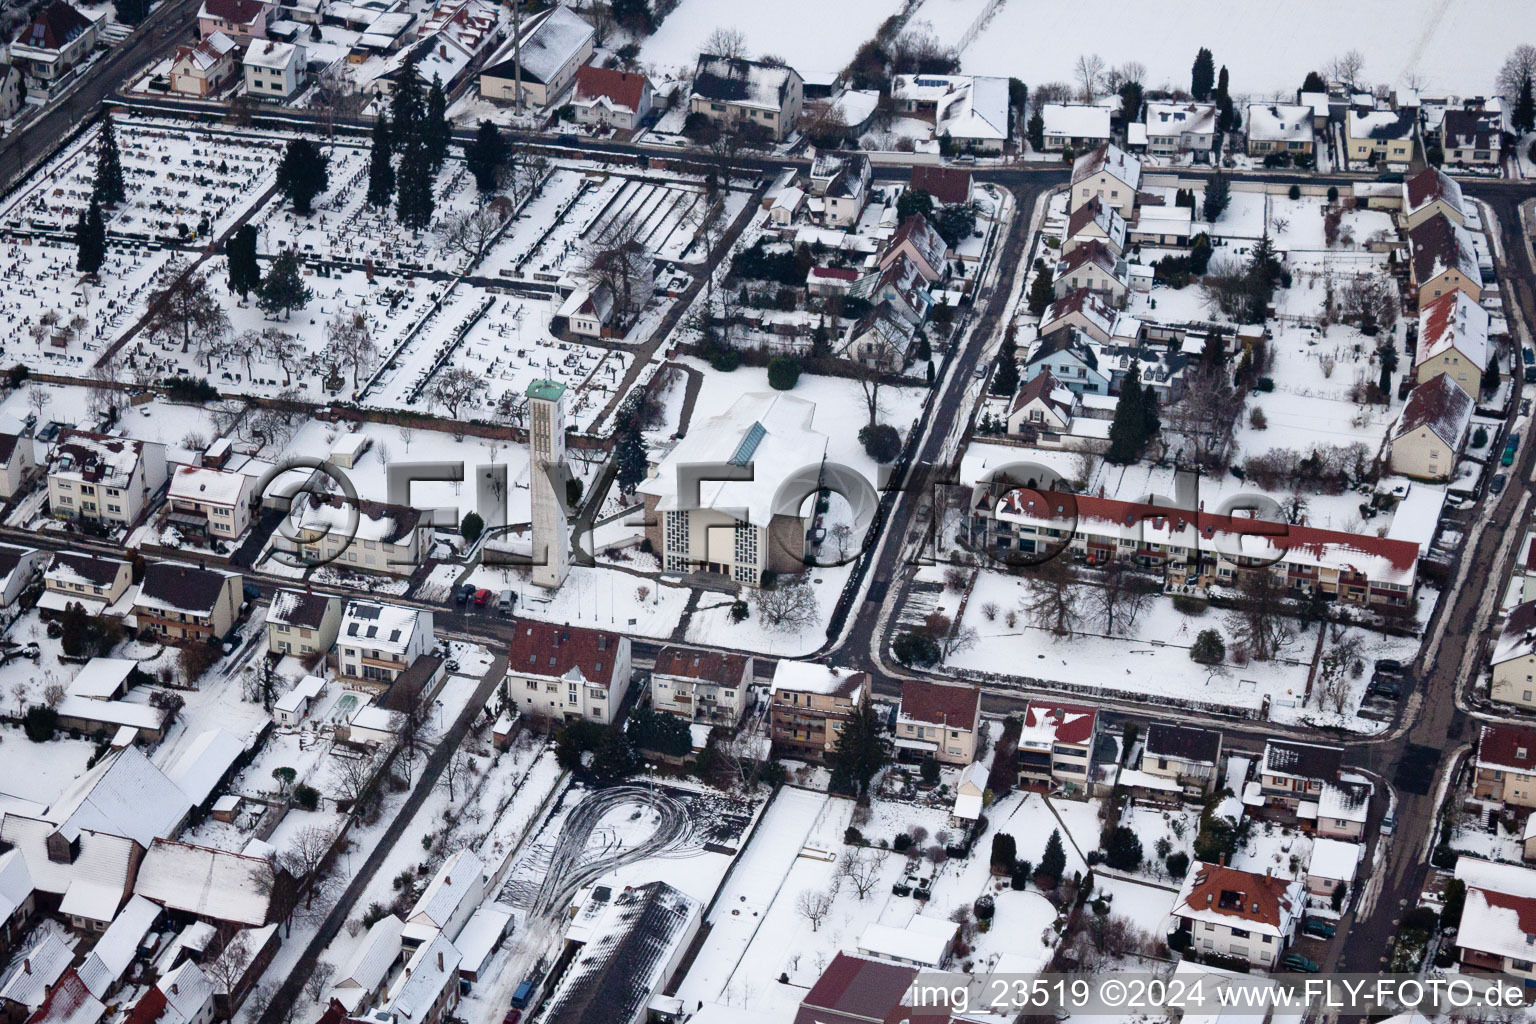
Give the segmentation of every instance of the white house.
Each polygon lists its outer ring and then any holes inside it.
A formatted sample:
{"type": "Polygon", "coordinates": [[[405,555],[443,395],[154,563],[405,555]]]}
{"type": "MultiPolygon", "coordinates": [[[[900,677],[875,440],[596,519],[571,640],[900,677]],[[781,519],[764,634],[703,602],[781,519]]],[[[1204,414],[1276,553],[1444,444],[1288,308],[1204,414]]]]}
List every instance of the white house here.
{"type": "Polygon", "coordinates": [[[1111,112],[1108,107],[1092,105],[1068,104],[1045,104],[1040,111],[1043,124],[1043,141],[1045,150],[1058,152],[1069,149],[1078,152],[1108,143],[1111,137],[1111,112]]]}
{"type": "Polygon", "coordinates": [[[194,44],[185,44],[178,47],[173,57],[169,77],[171,90],[184,95],[202,98],[216,95],[235,74],[237,44],[222,32],[215,32],[194,44]]]}
{"type": "Polygon", "coordinates": [[[242,57],[247,94],[259,99],[286,100],[295,94],[304,81],[305,49],[299,44],[262,39],[253,41],[242,57]]]}
{"type": "Polygon", "coordinates": [[[52,453],[48,481],[49,506],[54,517],[86,519],[118,528],[134,524],[145,510],[150,498],[166,485],[167,473],[164,444],[71,430],[65,432],[52,453]]]}
{"type": "Polygon", "coordinates": [[[36,467],[34,443],[31,438],[9,433],[0,433],[0,500],[8,500],[20,493],[27,484],[36,467]]]}
{"type": "Polygon", "coordinates": [[[1192,951],[1237,957],[1266,970],[1275,968],[1286,943],[1292,936],[1304,906],[1301,883],[1266,874],[1259,874],[1196,861],[1184,878],[1172,912],[1180,929],[1190,937],[1192,951]]]}
{"type": "Polygon", "coordinates": [[[668,645],[657,654],[651,674],[651,697],[653,707],[697,723],[733,727],[746,708],[748,692],[754,677],[754,660],[751,656],[672,646],[668,645]]]}
{"type": "Polygon", "coordinates": [[[1135,212],[1137,192],[1141,182],[1141,161],[1113,144],[1107,143],[1079,157],[1074,163],[1070,188],[1069,210],[1073,211],[1097,197],[1105,206],[1113,208],[1129,221],[1135,212]]]}
{"type": "Polygon", "coordinates": [[[630,640],[621,634],[561,624],[520,620],[509,648],[505,684],[508,700],[526,714],[544,716],[558,720],[584,719],[608,725],[612,720],[629,687],[631,676],[630,640]]]}
{"type": "Polygon", "coordinates": [[[343,677],[362,681],[376,689],[384,689],[406,671],[417,658],[431,650],[435,642],[432,612],[395,605],[355,600],[348,602],[342,618],[336,644],[338,671],[343,677]]]}
{"type": "Polygon", "coordinates": [[[468,849],[461,849],[444,861],[407,916],[401,932],[401,941],[406,948],[413,949],[429,941],[440,933],[450,940],[454,939],[484,898],[490,879],[486,866],[474,852],[468,849]]]}
{"type": "Polygon", "coordinates": [[[276,593],[267,609],[266,620],[269,653],[291,655],[303,659],[328,652],[335,641],[340,627],[343,601],[340,597],[311,591],[281,590],[276,593]]]}
{"type": "Polygon", "coordinates": [[[578,123],[608,125],[621,130],[634,130],[653,107],[653,90],[649,79],[643,74],[585,65],[576,70],[575,91],[569,103],[578,123]]]}
{"type": "Polygon", "coordinates": [[[595,30],[569,6],[556,5],[524,21],[520,47],[516,39],[510,37],[479,74],[479,93],[484,98],[540,108],[553,104],[570,88],[578,71],[594,54],[595,30]]]}
{"type": "Polygon", "coordinates": [[[1212,103],[1151,101],[1146,104],[1145,122],[1147,135],[1147,153],[1153,157],[1171,158],[1189,154],[1208,158],[1214,143],[1217,115],[1216,105],[1212,103]]]}
{"type": "Polygon", "coordinates": [[[168,498],[169,505],[168,522],[179,529],[193,531],[208,539],[233,541],[244,535],[250,524],[254,479],[247,474],[187,465],[177,465],[171,476],[168,498]]]}

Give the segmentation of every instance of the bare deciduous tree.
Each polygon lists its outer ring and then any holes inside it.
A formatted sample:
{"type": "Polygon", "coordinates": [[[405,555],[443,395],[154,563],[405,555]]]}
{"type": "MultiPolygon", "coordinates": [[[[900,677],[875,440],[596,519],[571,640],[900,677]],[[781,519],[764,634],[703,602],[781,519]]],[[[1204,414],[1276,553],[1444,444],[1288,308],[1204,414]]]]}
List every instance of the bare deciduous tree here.
{"type": "Polygon", "coordinates": [[[330,983],[337,970],[334,964],[324,961],[318,961],[314,965],[305,981],[304,990],[312,1001],[320,1002],[330,988],[330,983]]]}
{"type": "Polygon", "coordinates": [[[1351,49],[1342,55],[1333,59],[1327,66],[1327,75],[1330,80],[1354,89],[1358,89],[1365,61],[1359,50],[1351,49]]]}
{"type": "Polygon", "coordinates": [[[1100,574],[1099,585],[1090,589],[1090,602],[1107,635],[1129,635],[1133,632],[1136,620],[1149,604],[1157,588],[1155,584],[1138,574],[1130,565],[1117,561],[1112,561],[1104,566],[1100,574]]]}
{"type": "Polygon", "coordinates": [[[359,386],[361,375],[371,367],[378,354],[378,350],[364,313],[340,310],[326,327],[327,349],[339,370],[351,372],[354,389],[359,386]]]}
{"type": "Polygon", "coordinates": [[[748,55],[747,38],[744,33],[735,28],[717,27],[703,42],[701,52],[707,55],[736,59],[745,59],[748,55]]]}
{"type": "Polygon", "coordinates": [[[428,397],[435,403],[445,408],[452,419],[458,419],[460,409],[466,404],[477,398],[486,388],[486,382],[482,376],[464,367],[448,367],[439,371],[428,391],[428,397]]]}
{"type": "Polygon", "coordinates": [[[806,890],[801,892],[796,902],[796,906],[798,913],[813,925],[813,932],[819,930],[819,925],[829,912],[833,903],[833,896],[830,892],[815,890],[806,890]]]}
{"type": "Polygon", "coordinates": [[[1237,595],[1233,610],[1226,616],[1225,623],[1234,640],[1256,660],[1271,660],[1290,646],[1295,637],[1290,618],[1286,614],[1284,585],[1270,567],[1241,569],[1238,574],[1237,595]]]}
{"type": "Polygon", "coordinates": [[[859,900],[864,900],[874,888],[879,878],[879,860],[877,855],[870,851],[851,851],[843,857],[842,872],[852,886],[859,900]]]}
{"type": "Polygon", "coordinates": [[[1536,45],[1528,44],[1519,44],[1510,54],[1498,73],[1496,80],[1496,91],[1512,105],[1519,98],[1527,80],[1536,83],[1536,45]]]}
{"type": "Polygon", "coordinates": [[[473,268],[491,247],[510,217],[512,207],[504,201],[491,201],[474,210],[452,214],[444,220],[438,230],[440,242],[446,251],[467,257],[467,266],[473,268]]]}
{"type": "Polygon", "coordinates": [[[1020,600],[1021,609],[1033,625],[1063,637],[1070,637],[1080,621],[1082,597],[1080,585],[1068,552],[1064,551],[1057,556],[1021,569],[1027,590],[1020,600]]]}
{"type": "Polygon", "coordinates": [[[1363,660],[1363,644],[1360,634],[1335,623],[1329,629],[1314,677],[1314,689],[1319,708],[1343,715],[1348,708],[1352,697],[1350,680],[1363,660]]]}
{"type": "Polygon", "coordinates": [[[1079,56],[1074,66],[1074,71],[1080,87],[1080,94],[1084,103],[1093,104],[1097,98],[1105,68],[1104,60],[1097,54],[1084,54],[1079,56]]]}
{"type": "Polygon", "coordinates": [[[774,587],[768,588],[760,587],[753,593],[753,600],[758,614],[766,624],[779,631],[791,631],[804,628],[814,623],[819,616],[819,609],[810,585],[802,575],[780,578],[774,587]]]}
{"type": "Polygon", "coordinates": [[[1229,460],[1234,431],[1245,403],[1243,394],[1234,389],[1226,368],[1218,364],[1201,364],[1187,378],[1184,394],[1164,411],[1163,430],[1180,438],[1189,448],[1192,461],[1204,469],[1223,469],[1229,460]]]}

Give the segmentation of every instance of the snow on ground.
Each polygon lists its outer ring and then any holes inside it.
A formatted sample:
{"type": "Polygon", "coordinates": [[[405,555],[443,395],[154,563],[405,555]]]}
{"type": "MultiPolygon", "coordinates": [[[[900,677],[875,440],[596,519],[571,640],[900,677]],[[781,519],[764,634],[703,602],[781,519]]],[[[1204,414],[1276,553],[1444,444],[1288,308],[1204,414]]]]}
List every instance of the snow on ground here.
{"type": "Polygon", "coordinates": [[[1367,0],[1341,6],[1321,0],[1293,4],[1247,7],[1239,19],[1219,0],[1194,0],[1179,7],[1177,15],[1130,0],[1112,0],[1095,8],[1095,33],[1080,46],[1059,45],[1082,31],[1077,8],[1038,0],[1004,0],[998,11],[961,53],[965,73],[1020,77],[1032,82],[1075,80],[1073,66],[1082,52],[1098,54],[1110,68],[1134,60],[1147,65],[1147,87],[1188,87],[1190,63],[1199,44],[1212,48],[1217,64],[1231,66],[1234,96],[1293,94],[1308,69],[1319,69],[1346,50],[1356,48],[1364,55],[1364,80],[1391,85],[1416,75],[1426,90],[1482,94],[1490,88],[1489,58],[1501,62],[1509,46],[1495,44],[1492,55],[1484,52],[1485,40],[1515,40],[1536,36],[1536,8],[1481,4],[1468,0],[1413,0],[1409,3],[1367,0]],[[1203,26],[1200,40],[1190,38],[1190,25],[1203,26]]]}
{"type": "Polygon", "coordinates": [[[464,582],[496,591],[512,588],[519,595],[516,606],[519,617],[614,630],[630,635],[664,639],[671,636],[693,591],[686,588],[659,584],[655,581],[604,567],[572,566],[565,584],[556,592],[529,585],[527,573],[509,566],[478,566],[464,582]],[[644,588],[647,596],[640,598],[640,589],[644,588]]]}
{"type": "Polygon", "coordinates": [[[902,5],[895,0],[841,0],[832,7],[814,0],[782,0],[773,4],[745,4],[706,0],[682,0],[642,45],[640,61],[671,68],[693,68],[705,41],[716,28],[735,29],[743,33],[752,58],[774,55],[801,72],[840,72],[852,59],[858,47],[873,37],[883,20],[898,13],[902,5]]]}

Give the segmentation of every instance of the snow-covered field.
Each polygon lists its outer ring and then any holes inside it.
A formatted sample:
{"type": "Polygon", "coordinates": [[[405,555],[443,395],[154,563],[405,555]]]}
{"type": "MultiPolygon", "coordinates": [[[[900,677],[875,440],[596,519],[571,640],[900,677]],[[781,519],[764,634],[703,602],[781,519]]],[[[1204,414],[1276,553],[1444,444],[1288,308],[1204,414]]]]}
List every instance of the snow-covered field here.
{"type": "Polygon", "coordinates": [[[1516,42],[1536,36],[1536,6],[1487,4],[1466,0],[1358,0],[1344,5],[1318,0],[1282,5],[1244,5],[1240,12],[1219,0],[1191,0],[1172,11],[1127,0],[1111,0],[1093,7],[1093,34],[1082,35],[1081,8],[1042,0],[1005,0],[961,55],[964,72],[1020,78],[1028,82],[1075,81],[1074,65],[1081,53],[1097,54],[1111,67],[1133,60],[1147,65],[1147,87],[1188,87],[1194,53],[1202,44],[1213,50],[1216,64],[1230,67],[1233,95],[1264,96],[1294,92],[1308,70],[1319,69],[1350,48],[1364,54],[1363,80],[1394,86],[1414,75],[1430,93],[1486,94],[1499,63],[1516,42]]]}
{"type": "Polygon", "coordinates": [[[780,0],[774,3],[752,4],[719,0],[683,0],[642,45],[640,61],[668,68],[693,67],[706,40],[716,28],[735,29],[744,34],[750,57],[777,56],[801,72],[839,72],[849,63],[858,47],[873,37],[882,22],[902,9],[898,0],[840,0],[830,5],[814,0],[780,0]]]}

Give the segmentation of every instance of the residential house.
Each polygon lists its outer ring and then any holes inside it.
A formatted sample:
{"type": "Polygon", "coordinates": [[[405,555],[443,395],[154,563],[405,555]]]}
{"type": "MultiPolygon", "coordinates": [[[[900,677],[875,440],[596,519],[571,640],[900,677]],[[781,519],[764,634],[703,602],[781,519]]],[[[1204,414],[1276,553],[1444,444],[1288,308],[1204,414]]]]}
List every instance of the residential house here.
{"type": "Polygon", "coordinates": [[[1163,247],[1186,247],[1190,245],[1193,232],[1194,210],[1192,206],[1167,203],[1162,195],[1144,195],[1138,199],[1138,205],[1133,219],[1128,225],[1127,238],[1132,245],[1147,245],[1163,247]]]}
{"type": "Polygon", "coordinates": [[[901,373],[909,362],[917,331],[912,315],[904,309],[900,309],[888,299],[882,299],[858,320],[851,324],[845,336],[839,354],[852,361],[890,373],[901,373]]]}
{"type": "Polygon", "coordinates": [[[1531,952],[1536,946],[1536,871],[1515,864],[1497,863],[1463,854],[1456,862],[1455,877],[1465,885],[1465,899],[1459,927],[1453,941],[1463,968],[1504,974],[1520,982],[1527,992],[1536,987],[1536,960],[1531,952]]]}
{"type": "MultiPolygon", "coordinates": [[[[27,1020],[27,1024],[97,1024],[106,1014],[106,1006],[91,992],[76,969],[69,969],[48,992],[41,1005],[27,1020]]],[[[139,1024],[131,1018],[131,1024],[139,1024]]]]}
{"type": "Polygon", "coordinates": [[[79,979],[90,995],[99,1000],[109,999],[120,988],[130,967],[138,957],[141,948],[161,916],[161,907],[136,894],[123,907],[98,939],[89,954],[77,969],[79,979]]]}
{"type": "Polygon", "coordinates": [[[905,680],[903,686],[895,733],[895,745],[898,756],[910,760],[921,760],[932,755],[939,763],[963,767],[975,760],[980,718],[980,687],[973,685],[926,682],[922,680],[905,680]]]}
{"type": "Polygon", "coordinates": [[[1265,803],[1296,811],[1305,800],[1315,802],[1321,795],[1325,787],[1340,778],[1343,750],[1338,747],[1284,740],[1270,740],[1266,744],[1259,774],[1259,792],[1265,803]]]}
{"type": "Polygon", "coordinates": [[[1042,140],[1046,152],[1070,151],[1076,153],[1108,144],[1111,137],[1111,110],[1106,106],[1047,103],[1040,110],[1043,123],[1042,140]]]}
{"type": "Polygon", "coordinates": [[[1070,792],[1084,794],[1093,760],[1093,750],[1097,735],[1097,712],[1094,708],[1064,703],[1031,700],[1025,709],[1017,750],[1017,773],[1020,786],[1063,786],[1070,792]]]}
{"type": "Polygon", "coordinates": [[[395,914],[389,914],[374,923],[360,941],[351,958],[342,969],[333,984],[332,996],[351,1014],[358,1015],[379,1001],[394,978],[404,946],[402,941],[403,923],[395,914]]]}
{"type": "Polygon", "coordinates": [[[1437,298],[1458,290],[1464,292],[1475,303],[1481,300],[1482,280],[1472,239],[1467,229],[1444,216],[1432,216],[1408,232],[1411,255],[1410,264],[1410,281],[1420,309],[1437,298]]]}
{"type": "Polygon", "coordinates": [[[754,660],[751,656],[668,645],[657,653],[651,675],[651,702],[656,710],[668,712],[695,723],[734,728],[746,709],[749,690],[754,680],[754,660]]]}
{"type": "Polygon", "coordinates": [[[948,277],[947,259],[949,250],[947,244],[931,221],[921,214],[914,213],[904,220],[880,253],[878,267],[888,269],[903,258],[910,260],[926,283],[932,284],[948,277]]]}
{"type": "Polygon", "coordinates": [[[1196,861],[1182,882],[1172,913],[1178,923],[1178,929],[1190,937],[1192,952],[1236,957],[1269,971],[1277,967],[1284,945],[1291,939],[1304,908],[1303,884],[1267,874],[1259,874],[1196,861]]]}
{"type": "Polygon", "coordinates": [[[35,931],[28,946],[15,957],[0,980],[0,1010],[9,1021],[23,1020],[36,1011],[46,1002],[48,994],[69,968],[74,957],[71,943],[59,929],[50,922],[35,931]]]}
{"type": "Polygon", "coordinates": [[[963,822],[975,822],[979,819],[984,809],[987,786],[989,779],[989,767],[987,763],[978,761],[967,765],[962,769],[955,787],[955,800],[950,816],[963,822]]]}
{"type": "Polygon", "coordinates": [[[1118,211],[1124,219],[1130,220],[1135,212],[1138,191],[1141,183],[1141,161],[1112,143],[1107,142],[1075,159],[1071,178],[1069,208],[1070,212],[1096,198],[1106,205],[1118,211]]]}
{"type": "Polygon", "coordinates": [[[40,576],[52,555],[36,549],[25,548],[7,544],[0,544],[0,609],[14,608],[18,599],[40,576]]]}
{"type": "Polygon", "coordinates": [[[382,1015],[380,1019],[418,1024],[440,1024],[457,1008],[460,992],[459,966],[463,957],[443,933],[438,933],[429,941],[420,946],[407,962],[403,971],[391,986],[376,1015],[382,1015]]]}
{"type": "Polygon", "coordinates": [[[1415,379],[1421,388],[1438,376],[1445,376],[1474,400],[1480,393],[1483,373],[1492,355],[1489,337],[1490,318],[1488,312],[1474,299],[1458,288],[1421,306],[1418,319],[1418,335],[1414,366],[1415,379]]]}
{"type": "Polygon", "coordinates": [[[738,58],[703,54],[698,59],[689,97],[689,112],[701,114],[725,128],[753,125],[771,139],[783,141],[794,129],[803,105],[803,81],[795,69],[738,58]]]}
{"type": "Polygon", "coordinates": [[[409,950],[414,950],[440,934],[451,940],[455,938],[486,896],[491,881],[487,867],[475,853],[468,849],[461,849],[448,857],[439,868],[407,916],[400,934],[402,945],[409,950]]]}
{"type": "Polygon", "coordinates": [[[871,189],[871,171],[868,158],[861,154],[839,154],[824,152],[815,156],[810,173],[810,206],[814,217],[820,202],[819,219],[827,227],[848,228],[856,224],[869,200],[871,189]]]}
{"type": "Polygon", "coordinates": [[[1316,811],[1316,833],[1319,837],[1357,841],[1363,841],[1373,787],[1364,776],[1343,771],[1337,780],[1326,782],[1317,797],[1314,808],[1310,801],[1302,801],[1297,813],[1305,821],[1316,811]]]}
{"type": "Polygon", "coordinates": [[[615,321],[615,305],[613,292],[606,283],[599,282],[589,287],[585,286],[575,288],[559,307],[552,321],[552,328],[558,331],[561,318],[572,334],[595,338],[611,337],[614,333],[610,327],[615,321]]]}
{"type": "Polygon", "coordinates": [[[897,314],[906,319],[915,331],[928,317],[933,301],[927,282],[915,262],[903,254],[897,254],[894,260],[883,268],[878,267],[861,278],[850,291],[851,296],[864,300],[872,306],[888,303],[897,314]]]}
{"type": "Polygon", "coordinates": [[[1445,372],[1440,372],[1413,389],[1391,439],[1390,466],[1394,473],[1426,480],[1443,481],[1451,478],[1455,473],[1459,455],[1468,436],[1475,405],[1474,398],[1445,372]]]}
{"type": "Polygon", "coordinates": [[[1473,791],[1475,798],[1499,802],[1508,807],[1536,809],[1536,729],[1523,725],[1486,724],[1481,727],[1475,764],[1473,791]]]}
{"type": "Polygon", "coordinates": [[[53,562],[44,572],[45,591],[38,603],[38,608],[45,611],[62,612],[71,604],[79,604],[89,615],[99,615],[118,602],[127,591],[132,579],[132,566],[127,562],[68,552],[53,553],[53,562]]]}
{"type": "Polygon", "coordinates": [[[912,166],[908,189],[926,192],[939,204],[948,205],[964,204],[971,201],[972,177],[970,170],[939,165],[916,164],[912,166]]]}
{"type": "Polygon", "coordinates": [[[756,586],[763,571],[796,572],[804,570],[808,521],[801,509],[799,467],[819,465],[828,448],[828,437],[812,428],[816,406],[806,400],[778,392],[753,392],[739,397],[726,412],[695,425],[636,489],[643,498],[647,519],[646,533],[666,572],[705,572],[726,574],[733,582],[756,586]],[[680,479],[680,468],[711,463],[753,467],[750,479],[719,481],[690,497],[680,479]]]}
{"type": "Polygon", "coordinates": [[[526,714],[561,721],[584,719],[606,725],[614,721],[631,683],[631,646],[628,636],[596,629],[523,619],[518,621],[509,648],[504,690],[510,703],[526,714]]]}
{"type": "Polygon", "coordinates": [[[939,101],[935,117],[934,137],[951,150],[968,153],[1001,154],[1010,138],[1012,119],[1008,80],[1000,77],[961,77],[955,88],[939,101]]]}
{"type": "Polygon", "coordinates": [[[217,31],[194,44],[184,44],[177,47],[172,59],[169,80],[171,90],[182,95],[204,98],[218,94],[235,75],[237,45],[233,40],[222,32],[217,31]]]}
{"type": "Polygon", "coordinates": [[[1377,109],[1360,112],[1352,108],[1345,117],[1345,148],[1348,161],[1365,163],[1372,166],[1383,164],[1389,168],[1406,168],[1412,158],[1417,120],[1417,111],[1395,111],[1388,109],[1377,109]]]}
{"type": "Polygon", "coordinates": [[[7,955],[29,931],[36,911],[36,892],[22,851],[12,848],[0,854],[0,955],[7,955]]]}
{"type": "Polygon", "coordinates": [[[1107,303],[1123,309],[1130,291],[1128,264],[1101,241],[1090,240],[1063,255],[1055,270],[1053,289],[1056,299],[1064,298],[1069,292],[1084,289],[1099,294],[1107,303]]]}
{"type": "MultiPolygon", "coordinates": [[[[31,475],[36,471],[35,448],[32,438],[8,433],[0,433],[0,501],[8,501],[22,493],[28,486],[31,475]]],[[[9,116],[0,107],[0,117],[9,116]]]]}
{"type": "Polygon", "coordinates": [[[247,47],[242,59],[247,94],[255,99],[287,100],[296,94],[305,82],[306,50],[302,44],[269,40],[260,40],[247,47]]]}
{"type": "Polygon", "coordinates": [[[1075,329],[1057,330],[1040,339],[1025,362],[1022,371],[1024,380],[1028,382],[1041,373],[1049,372],[1057,382],[1079,395],[1086,394],[1108,395],[1110,391],[1110,377],[1100,369],[1097,356],[1084,335],[1075,329]]]}
{"type": "Polygon", "coordinates": [[[1080,398],[1078,394],[1060,383],[1048,369],[1043,369],[1024,382],[1014,397],[1007,417],[1007,431],[1009,435],[1060,436],[1068,432],[1080,406],[1080,398]]]}
{"type": "Polygon", "coordinates": [[[144,580],[134,603],[134,613],[140,630],[169,641],[206,641],[223,639],[233,629],[243,601],[243,577],[238,574],[198,568],[176,563],[152,563],[147,566],[144,580]]]}
{"type": "MultiPolygon", "coordinates": [[[[1255,524],[1252,518],[1077,494],[1068,502],[1037,491],[1021,489],[1016,481],[982,479],[973,485],[971,508],[971,542],[1003,553],[1054,551],[1066,545],[1076,556],[1101,561],[1118,560],[1164,570],[1169,583],[1202,587],[1218,582],[1228,586],[1244,571],[1268,571],[1282,578],[1289,589],[1303,595],[1314,590],[1347,603],[1391,607],[1406,605],[1415,585],[1420,549],[1416,541],[1291,525],[1279,529],[1255,524]],[[1263,550],[1272,561],[1263,569],[1237,563],[1236,556],[1255,557],[1263,550]]],[[[1073,383],[1053,366],[1051,372],[1070,387],[1073,383]]],[[[1047,341],[1066,336],[1060,332],[1047,341]]]]}
{"type": "Polygon", "coordinates": [[[354,600],[348,602],[343,613],[335,645],[338,671],[343,678],[359,682],[365,687],[376,692],[386,690],[404,675],[413,664],[432,650],[435,641],[432,612],[396,605],[354,600]]]}
{"type": "Polygon", "coordinates": [[[75,929],[104,932],[129,894],[144,851],[133,839],[84,828],[73,831],[73,838],[66,838],[53,822],[8,811],[0,825],[0,837],[23,855],[41,908],[58,911],[75,929]]]}
{"type": "Polygon", "coordinates": [[[481,97],[542,109],[553,105],[572,85],[579,69],[590,61],[595,47],[595,30],[568,6],[555,5],[524,21],[520,48],[516,38],[509,39],[491,58],[478,77],[481,97]]]}
{"type": "Polygon", "coordinates": [[[249,48],[253,42],[267,39],[277,12],[277,4],[261,0],[203,0],[198,13],[199,37],[205,40],[217,33],[225,35],[243,48],[249,48]]]}
{"type": "Polygon", "coordinates": [[[369,572],[408,576],[423,562],[432,532],[430,519],[413,507],[359,499],[355,500],[342,495],[310,493],[301,499],[292,516],[297,520],[294,536],[302,558],[312,566],[332,561],[339,567],[369,572]]]}
{"type": "Polygon", "coordinates": [[[1273,155],[1288,155],[1294,160],[1301,158],[1304,163],[1310,163],[1314,155],[1315,135],[1314,115],[1310,107],[1298,104],[1252,103],[1247,106],[1246,123],[1247,138],[1246,149],[1249,156],[1269,157],[1273,155]]]}
{"type": "Polygon", "coordinates": [[[312,675],[306,675],[293,687],[276,700],[272,706],[272,718],[277,724],[292,727],[298,726],[306,716],[313,701],[324,693],[326,683],[323,677],[312,675]]]}
{"type": "Polygon", "coordinates": [[[1492,678],[1489,695],[1492,700],[1524,707],[1536,708],[1536,630],[1536,602],[1526,602],[1517,605],[1510,611],[1494,647],[1491,659],[1492,678]]]}
{"type": "Polygon", "coordinates": [[[653,107],[653,90],[649,79],[643,74],[585,65],[576,71],[574,93],[569,102],[577,123],[608,126],[630,132],[637,128],[653,107]]]}
{"type": "Polygon", "coordinates": [[[1145,120],[1148,155],[1165,159],[1193,155],[1197,161],[1209,161],[1216,133],[1217,112],[1215,103],[1201,102],[1173,102],[1151,101],[1146,104],[1145,120]]]}
{"type": "Polygon", "coordinates": [[[337,596],[306,591],[280,590],[274,596],[265,615],[269,653],[293,656],[304,659],[329,652],[338,635],[342,616],[342,599],[337,596]]]}
{"type": "Polygon", "coordinates": [[[9,64],[25,74],[29,90],[46,94],[69,77],[72,71],[86,60],[99,41],[102,16],[90,17],[65,0],[52,0],[34,14],[13,36],[9,51],[9,64]]]}
{"type": "Polygon", "coordinates": [[[811,295],[821,298],[848,295],[860,277],[859,271],[850,267],[835,267],[817,266],[810,269],[807,280],[807,290],[811,295]]]}
{"type": "Polygon", "coordinates": [[[839,951],[803,998],[792,1024],[873,1024],[884,1021],[906,1020],[911,987],[919,972],[916,967],[866,956],[853,955],[839,951]]]}
{"type": "Polygon", "coordinates": [[[1502,145],[1503,129],[1502,118],[1499,113],[1485,110],[1450,109],[1446,111],[1441,126],[1442,147],[1446,164],[1457,167],[1498,168],[1503,159],[1502,145]]]}
{"type": "Polygon", "coordinates": [[[24,73],[20,67],[11,63],[0,63],[0,119],[8,119],[14,116],[20,108],[23,100],[24,73]]]}
{"type": "Polygon", "coordinates": [[[139,1024],[143,1021],[156,1021],[160,1024],[211,1024],[215,1017],[216,988],[213,982],[194,960],[188,959],[182,961],[159,977],[156,982],[140,999],[129,1019],[129,1024],[139,1024]]]}
{"type": "Polygon", "coordinates": [[[67,429],[52,453],[48,479],[48,504],[55,517],[84,519],[113,527],[125,527],[136,523],[151,499],[166,483],[167,473],[164,444],[67,429]]]}
{"type": "Polygon", "coordinates": [[[1174,780],[1187,794],[1199,796],[1212,793],[1218,781],[1223,737],[1219,731],[1157,722],[1148,726],[1139,766],[1140,772],[1174,780]]]}
{"type": "Polygon", "coordinates": [[[865,673],[807,662],[782,660],[777,663],[771,686],[770,720],[773,745],[790,757],[821,761],[834,750],[844,724],[870,695],[870,676],[865,673]]]}
{"type": "Polygon", "coordinates": [[[291,881],[275,880],[270,862],[263,857],[165,839],[155,839],[143,857],[133,891],[166,909],[174,921],[203,921],[230,935],[246,928],[259,928],[275,920],[282,904],[274,890],[291,881]]]}
{"type": "Polygon", "coordinates": [[[937,970],[950,956],[955,946],[960,926],[949,919],[919,913],[912,915],[902,926],[875,922],[867,925],[856,940],[856,952],[862,955],[929,970],[937,970]]]}
{"type": "Polygon", "coordinates": [[[1465,225],[1464,203],[1460,185],[1450,176],[1437,167],[1429,167],[1406,179],[1403,185],[1402,223],[1405,229],[1410,231],[1434,216],[1443,216],[1456,225],[1465,225]]]}
{"type": "Polygon", "coordinates": [[[1067,230],[1060,250],[1065,255],[1079,247],[1095,241],[1105,246],[1115,258],[1123,256],[1127,235],[1127,224],[1116,208],[1107,206],[1096,195],[1088,202],[1077,207],[1069,216],[1067,230]]]}
{"type": "Polygon", "coordinates": [[[1069,329],[1080,331],[1090,343],[1102,346],[1140,345],[1142,338],[1142,325],[1138,319],[1111,307],[1100,294],[1087,289],[1075,289],[1052,303],[1041,317],[1037,333],[1041,338],[1069,329]]]}
{"type": "Polygon", "coordinates": [[[254,481],[248,474],[179,464],[171,475],[168,497],[169,507],[168,522],[179,530],[192,532],[208,540],[232,541],[244,535],[250,524],[254,481]]]}

